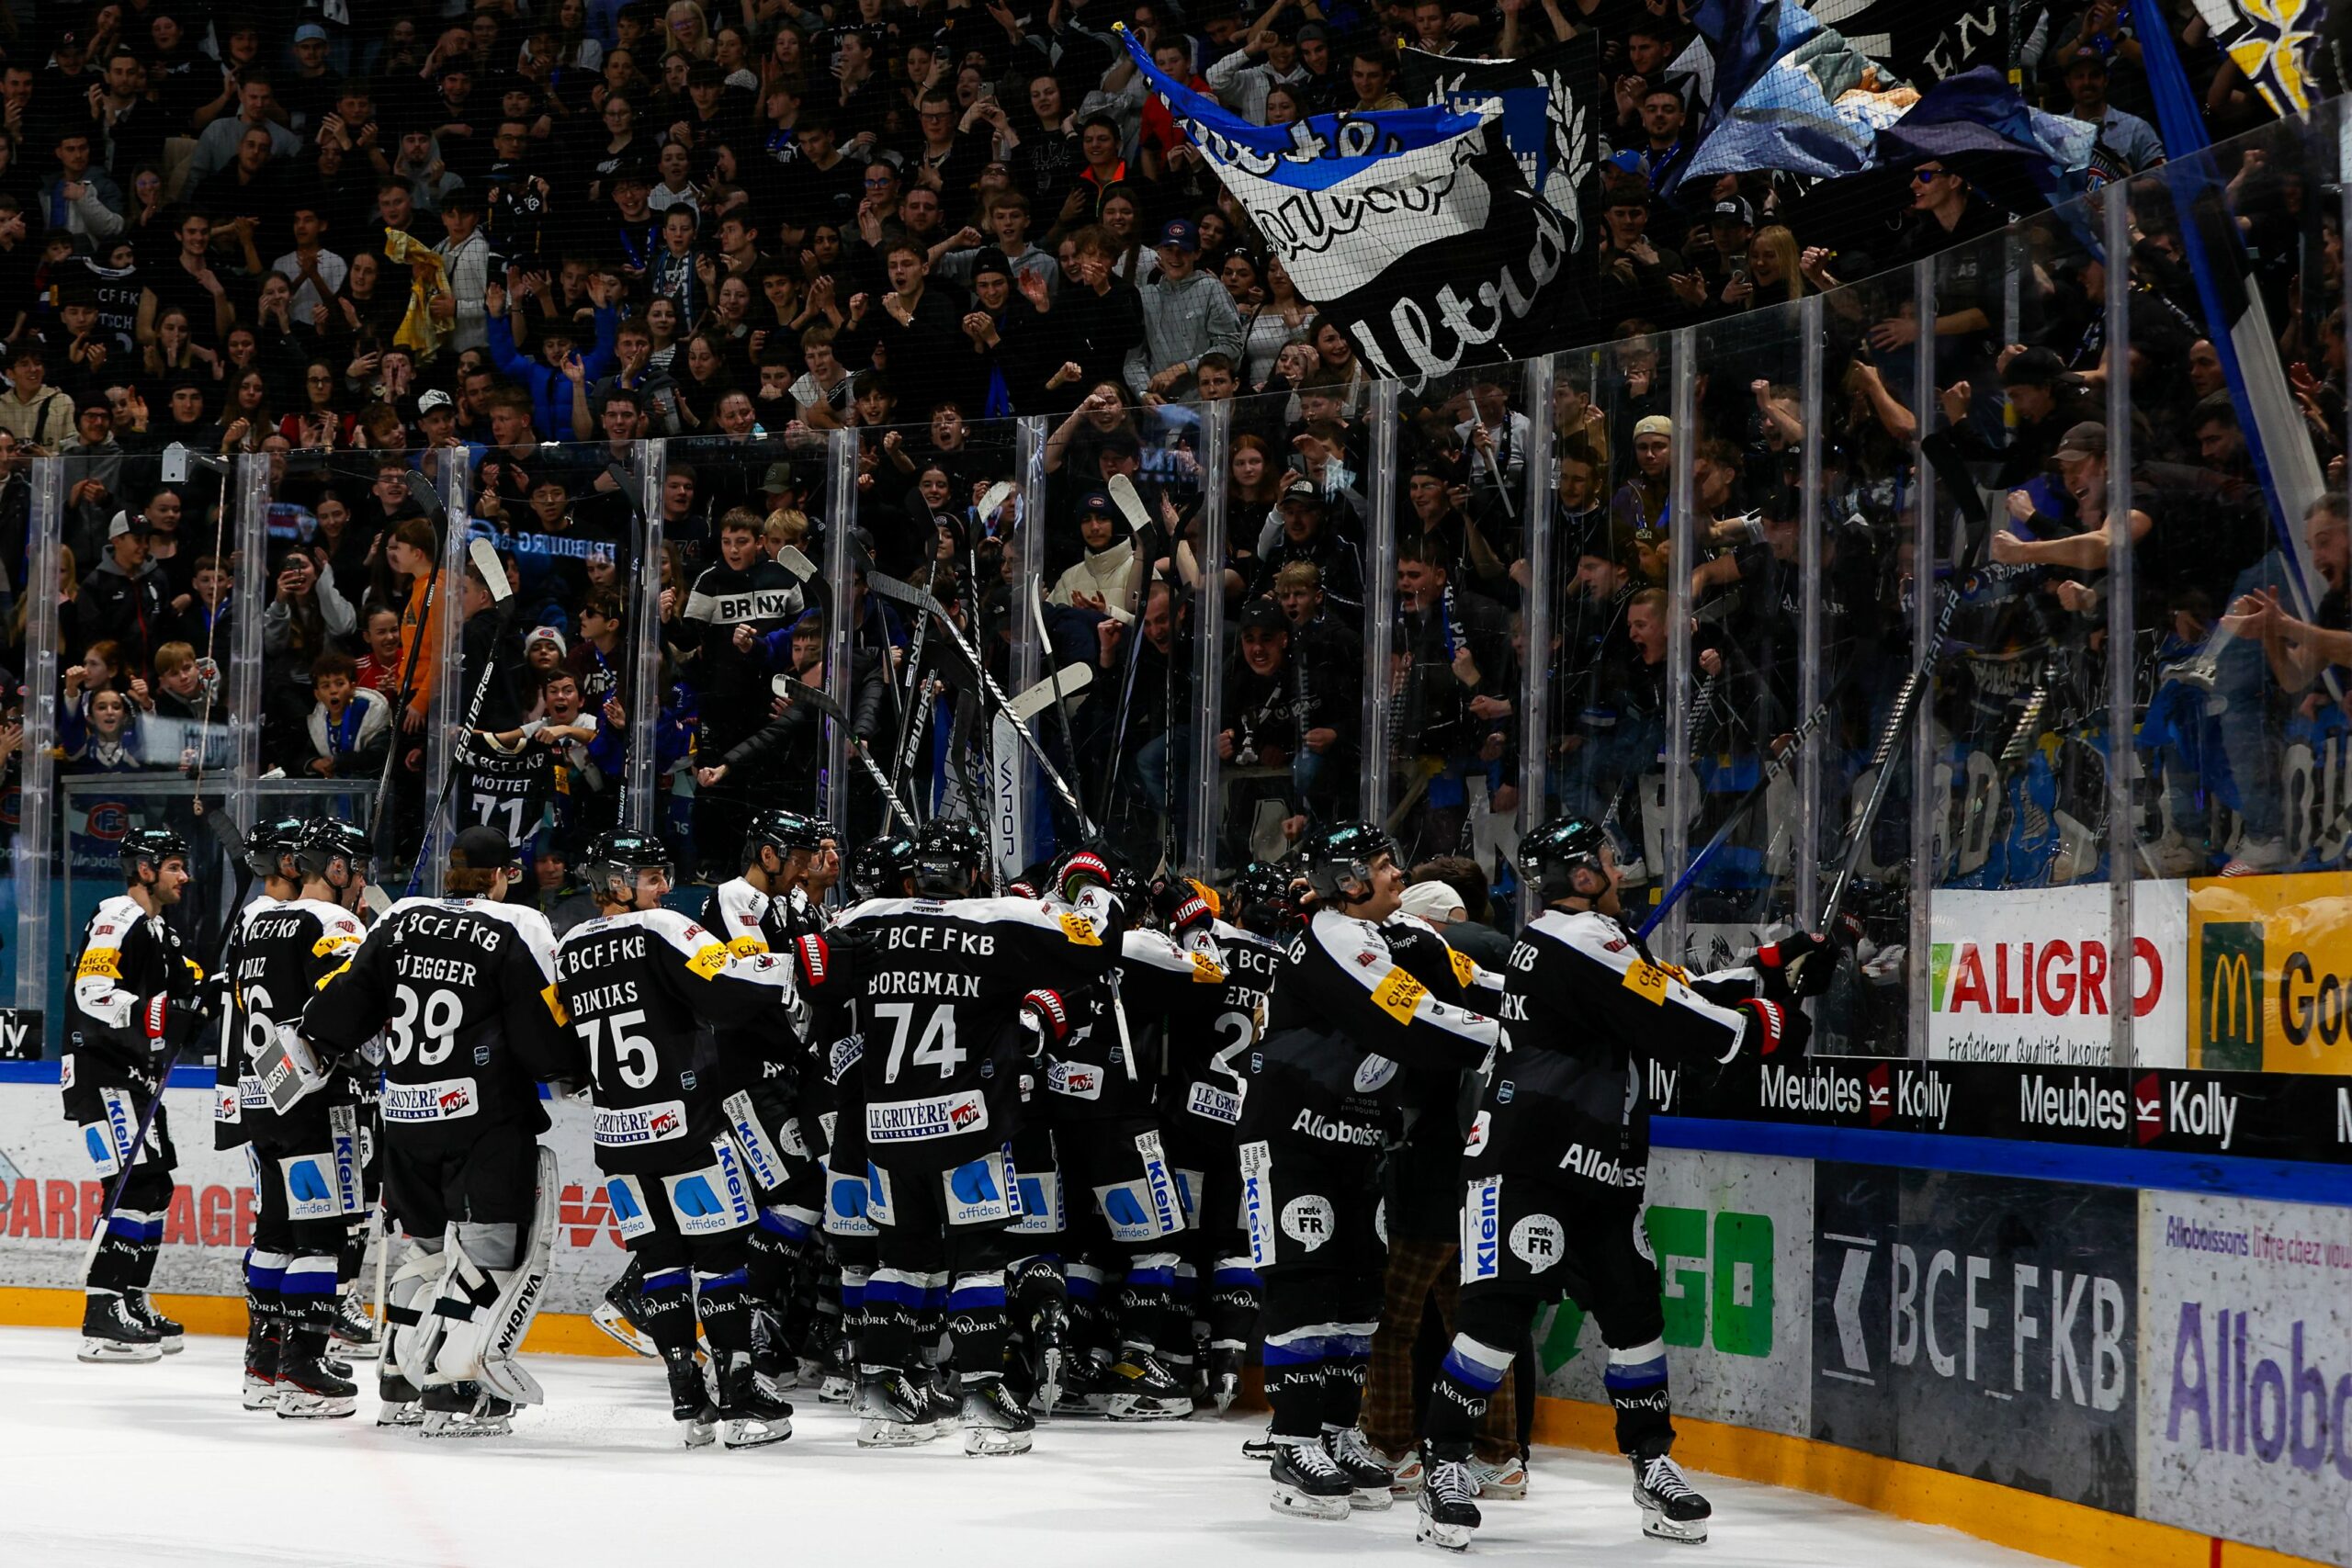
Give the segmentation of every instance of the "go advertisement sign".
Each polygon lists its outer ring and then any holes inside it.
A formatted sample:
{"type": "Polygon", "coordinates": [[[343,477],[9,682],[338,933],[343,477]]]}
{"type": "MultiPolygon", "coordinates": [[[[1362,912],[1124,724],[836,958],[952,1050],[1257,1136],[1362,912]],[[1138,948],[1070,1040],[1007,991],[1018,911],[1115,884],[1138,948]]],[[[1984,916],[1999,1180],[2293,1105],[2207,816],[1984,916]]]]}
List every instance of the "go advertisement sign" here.
{"type": "Polygon", "coordinates": [[[2076,1065],[2106,1064],[2110,1058],[2111,1012],[2127,997],[2132,1012],[2135,1056],[2143,1066],[2185,1066],[2188,883],[2152,881],[2134,884],[2132,963],[2128,979],[2114,971],[2108,942],[2109,891],[2105,884],[1998,891],[1938,888],[1931,902],[1929,1055],[1939,1059],[2076,1065]]]}
{"type": "MultiPolygon", "coordinates": [[[[1647,1204],[1639,1222],[1659,1269],[1666,1339],[1677,1414],[1793,1435],[1806,1433],[1811,1337],[1812,1178],[1810,1161],[1656,1147],[1648,1168],[1647,1204]]],[[[1562,1303],[1537,1332],[1543,1393],[1606,1404],[1600,1375],[1607,1353],[1598,1328],[1573,1303],[1562,1303]]]]}
{"type": "Polygon", "coordinates": [[[2190,1065],[2210,1069],[2352,1074],[2352,886],[2341,874],[2303,874],[2275,876],[2199,880],[2189,885],[2190,974],[2188,998],[2190,1065]]]}

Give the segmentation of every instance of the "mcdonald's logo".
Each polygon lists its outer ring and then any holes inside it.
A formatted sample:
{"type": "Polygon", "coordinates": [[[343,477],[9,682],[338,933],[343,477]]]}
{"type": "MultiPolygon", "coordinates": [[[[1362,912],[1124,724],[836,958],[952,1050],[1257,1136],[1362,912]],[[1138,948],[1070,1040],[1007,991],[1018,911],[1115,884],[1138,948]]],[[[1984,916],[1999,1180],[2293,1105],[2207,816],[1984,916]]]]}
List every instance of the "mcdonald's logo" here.
{"type": "Polygon", "coordinates": [[[2207,1068],[2255,1070],[2261,1068],[2265,989],[2265,931],[2260,921],[2208,922],[2202,926],[2199,961],[2203,968],[2204,994],[2195,1021],[2200,1055],[2199,1064],[2207,1068]]]}

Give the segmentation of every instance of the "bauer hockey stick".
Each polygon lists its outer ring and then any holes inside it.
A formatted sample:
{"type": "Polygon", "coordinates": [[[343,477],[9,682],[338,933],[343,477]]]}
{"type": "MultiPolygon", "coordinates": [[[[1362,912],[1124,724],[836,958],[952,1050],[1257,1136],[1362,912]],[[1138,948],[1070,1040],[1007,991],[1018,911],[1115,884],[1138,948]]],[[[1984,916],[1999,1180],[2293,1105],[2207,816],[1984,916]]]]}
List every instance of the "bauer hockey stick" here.
{"type": "Polygon", "coordinates": [[[771,691],[788,704],[804,702],[827,721],[836,725],[845,738],[847,750],[860,762],[882,794],[888,814],[906,825],[910,835],[917,826],[886,775],[873,759],[865,743],[851,728],[842,706],[824,689],[797,681],[789,675],[778,674],[771,679],[771,691]]]}
{"type": "MultiPolygon", "coordinates": [[[[171,1047],[157,1076],[155,1089],[139,1122],[133,1136],[120,1151],[122,1166],[93,1225],[81,1262],[81,1276],[86,1279],[102,1243],[109,1219],[119,1208],[136,1163],[163,1105],[171,1076],[187,1048],[186,1039],[171,1047]]],[[[203,818],[236,868],[227,927],[211,974],[220,974],[237,933],[237,919],[255,877],[245,859],[246,841],[224,811],[202,812],[203,818]]],[[[222,1050],[229,1050],[232,1043],[224,1041],[222,1050]]]]}

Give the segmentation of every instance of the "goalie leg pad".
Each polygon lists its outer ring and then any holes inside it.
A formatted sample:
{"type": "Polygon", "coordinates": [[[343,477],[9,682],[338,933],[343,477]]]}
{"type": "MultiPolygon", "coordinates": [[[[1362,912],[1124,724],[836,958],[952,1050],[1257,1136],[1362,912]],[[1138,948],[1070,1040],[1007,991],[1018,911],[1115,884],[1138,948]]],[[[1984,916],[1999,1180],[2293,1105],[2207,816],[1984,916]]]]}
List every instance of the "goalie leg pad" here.
{"type": "Polygon", "coordinates": [[[450,1266],[434,1312],[449,1322],[427,1382],[434,1384],[478,1381],[487,1391],[518,1404],[544,1404],[544,1390],[514,1359],[544,1298],[556,1216],[559,1171],[553,1151],[541,1145],[537,1152],[537,1187],[532,1223],[526,1235],[512,1224],[454,1224],[450,1266]]]}
{"type": "Polygon", "coordinates": [[[446,1321],[432,1311],[448,1264],[442,1238],[406,1238],[405,1248],[388,1283],[385,1306],[389,1332],[380,1366],[383,1373],[419,1385],[432,1366],[440,1346],[446,1321]]]}

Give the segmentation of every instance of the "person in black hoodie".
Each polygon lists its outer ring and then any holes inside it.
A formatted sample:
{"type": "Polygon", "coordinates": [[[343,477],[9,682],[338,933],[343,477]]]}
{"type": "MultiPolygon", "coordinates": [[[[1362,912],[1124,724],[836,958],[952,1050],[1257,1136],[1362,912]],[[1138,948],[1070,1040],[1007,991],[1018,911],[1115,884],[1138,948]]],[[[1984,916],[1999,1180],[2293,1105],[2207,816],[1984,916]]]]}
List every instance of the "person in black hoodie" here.
{"type": "Polygon", "coordinates": [[[1056,396],[1078,378],[1061,356],[1059,336],[1047,323],[1052,299],[1041,275],[1023,274],[1016,289],[1013,272],[1001,250],[990,245],[980,250],[972,266],[973,307],[962,317],[962,330],[985,367],[985,389],[979,407],[984,417],[1057,412],[1068,407],[1068,398],[1056,396]]]}
{"type": "MultiPolygon", "coordinates": [[[[791,621],[804,608],[801,587],[787,570],[764,557],[760,547],[762,524],[756,513],[741,508],[726,513],[718,526],[719,559],[695,578],[683,617],[701,631],[698,683],[702,697],[695,754],[705,766],[724,757],[759,728],[772,705],[759,639],[791,621]]],[[[749,821],[749,780],[705,786],[696,802],[695,837],[707,865],[730,864],[719,876],[731,875],[749,821]]]]}
{"type": "Polygon", "coordinates": [[[84,580],[75,604],[75,637],[81,647],[109,639],[120,647],[126,668],[143,674],[150,667],[153,649],[160,645],[167,608],[164,576],[147,556],[148,531],[144,518],[118,511],[108,527],[106,557],[84,580]]]}

